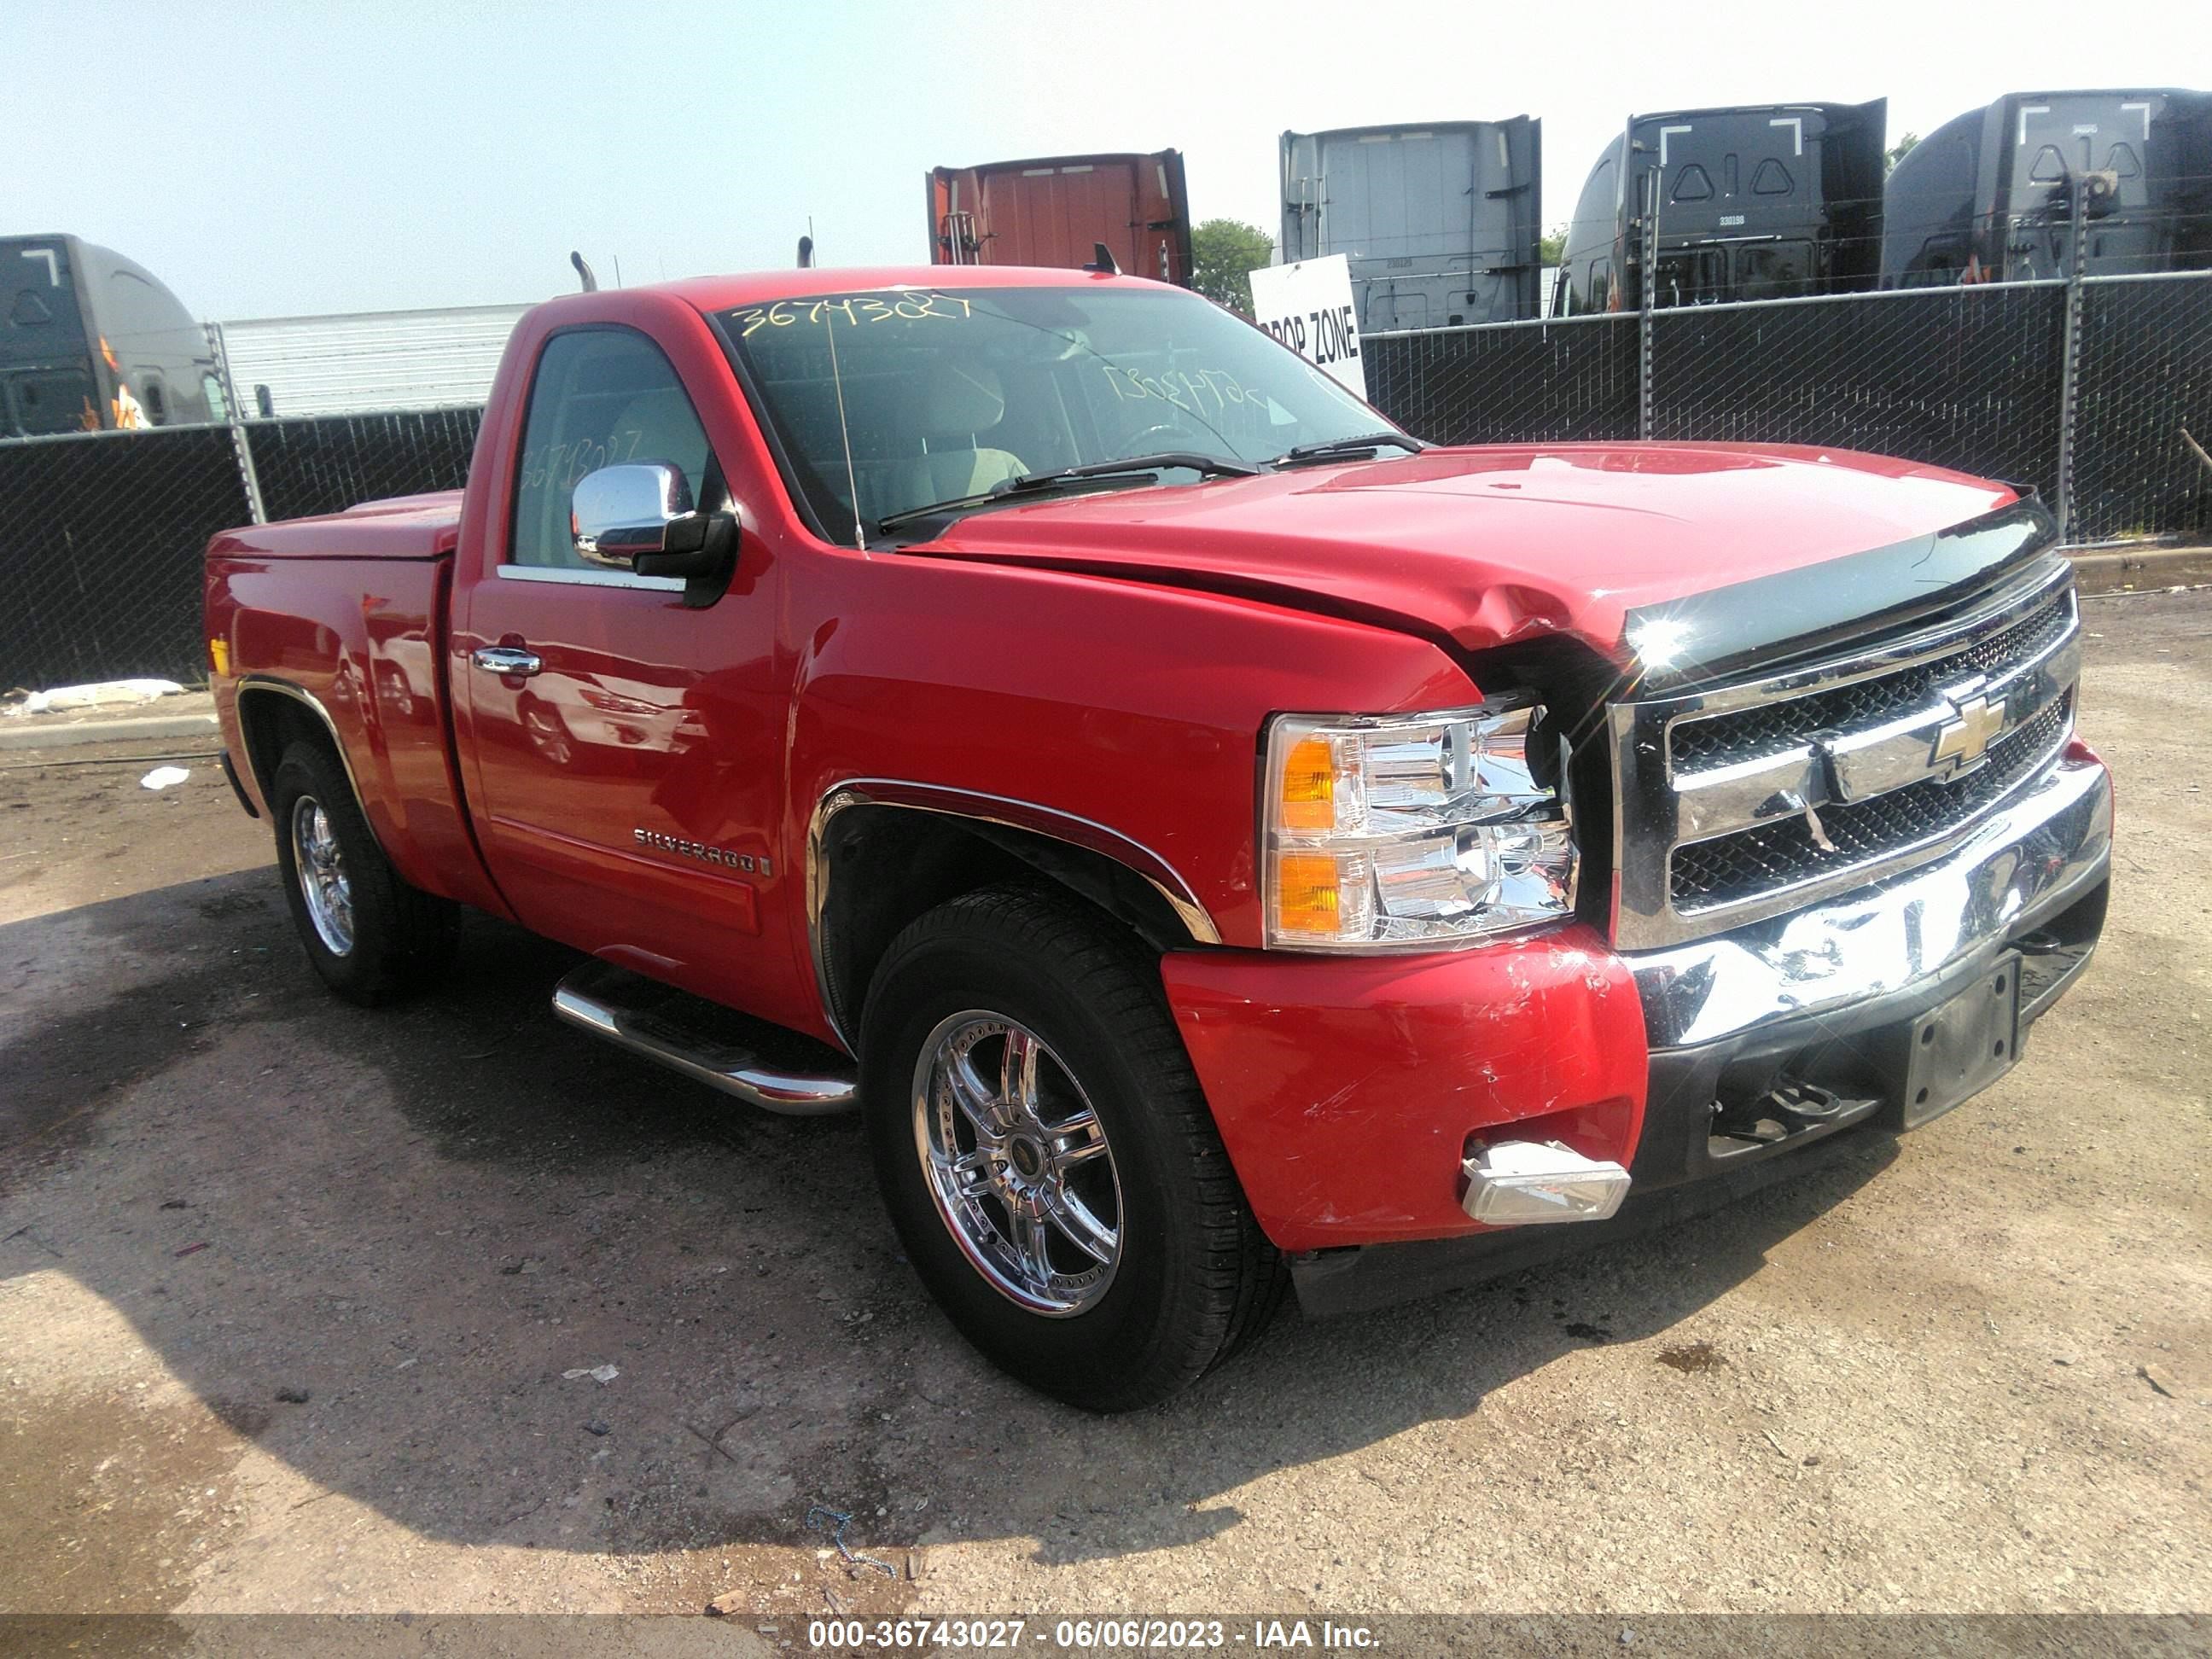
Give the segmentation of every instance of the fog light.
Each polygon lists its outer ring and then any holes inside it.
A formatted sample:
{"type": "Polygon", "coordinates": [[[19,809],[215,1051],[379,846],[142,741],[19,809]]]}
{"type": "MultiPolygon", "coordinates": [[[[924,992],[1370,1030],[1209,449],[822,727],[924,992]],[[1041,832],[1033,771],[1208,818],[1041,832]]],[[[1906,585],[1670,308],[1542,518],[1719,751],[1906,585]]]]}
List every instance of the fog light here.
{"type": "Polygon", "coordinates": [[[1559,1142],[1508,1141],[1487,1146],[1462,1166],[1469,1183],[1462,1207],[1474,1220],[1501,1226],[1603,1220],[1616,1212],[1632,1181],[1627,1170],[1616,1162],[1589,1160],[1559,1142]]]}

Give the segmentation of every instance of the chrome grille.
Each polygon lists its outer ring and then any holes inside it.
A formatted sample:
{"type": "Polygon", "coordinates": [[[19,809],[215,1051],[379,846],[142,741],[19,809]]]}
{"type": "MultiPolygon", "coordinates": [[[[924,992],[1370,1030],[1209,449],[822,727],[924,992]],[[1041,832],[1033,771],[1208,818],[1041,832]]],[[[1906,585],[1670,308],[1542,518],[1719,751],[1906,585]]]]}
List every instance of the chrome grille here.
{"type": "Polygon", "coordinates": [[[2026,618],[1994,635],[1935,661],[1897,672],[1720,715],[1678,722],[1670,732],[1674,764],[1700,767],[1728,764],[1792,748],[1823,729],[1848,729],[1875,725],[1927,706],[1939,689],[1977,672],[1988,675],[2040,655],[2072,629],[2075,619],[2069,594],[2060,593],[2026,618]]]}
{"type": "Polygon", "coordinates": [[[1676,911],[1687,915],[1789,887],[1941,837],[1978,817],[2029,776],[2040,772],[2057,752],[2070,727],[2070,696],[2053,705],[1992,746],[1988,763],[1958,784],[1933,779],[1861,801],[1820,810],[1826,848],[1814,840],[1810,823],[1800,815],[1769,825],[1676,848],[1671,866],[1671,894],[1676,911]]]}
{"type": "Polygon", "coordinates": [[[1672,945],[1792,909],[1940,856],[2002,802],[2047,772],[2072,734],[2080,624],[2069,565],[2053,557],[1958,619],[1862,646],[1854,654],[1754,680],[1613,706],[1618,893],[1614,939],[1626,949],[1672,945]]]}

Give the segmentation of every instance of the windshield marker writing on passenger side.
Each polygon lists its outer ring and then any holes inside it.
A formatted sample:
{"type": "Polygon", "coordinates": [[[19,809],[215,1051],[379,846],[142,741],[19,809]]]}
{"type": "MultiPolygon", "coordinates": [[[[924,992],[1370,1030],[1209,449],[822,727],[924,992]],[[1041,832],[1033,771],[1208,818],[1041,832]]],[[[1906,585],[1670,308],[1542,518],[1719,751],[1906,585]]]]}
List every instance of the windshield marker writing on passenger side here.
{"type": "Polygon", "coordinates": [[[1184,370],[1170,370],[1157,378],[1121,365],[1103,361],[1100,367],[1118,402],[1158,398],[1196,414],[1206,394],[1211,394],[1218,413],[1232,404],[1255,401],[1229,374],[1215,369],[1200,369],[1195,378],[1184,370]],[[1176,388],[1178,380],[1189,402],[1176,388]]]}

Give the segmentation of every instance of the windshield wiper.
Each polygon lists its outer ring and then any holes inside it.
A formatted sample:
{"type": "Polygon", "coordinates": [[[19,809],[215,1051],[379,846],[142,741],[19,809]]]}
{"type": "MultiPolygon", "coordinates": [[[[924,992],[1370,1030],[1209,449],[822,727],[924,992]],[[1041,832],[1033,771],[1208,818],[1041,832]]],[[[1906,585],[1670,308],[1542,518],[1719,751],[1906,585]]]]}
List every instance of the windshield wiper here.
{"type": "Polygon", "coordinates": [[[1020,475],[982,492],[902,510],[876,520],[878,532],[919,519],[998,503],[1013,497],[1051,493],[1063,487],[1180,469],[1194,471],[1208,477],[1254,477],[1261,471],[1259,465],[1192,452],[1164,452],[1020,475]]]}
{"type": "Polygon", "coordinates": [[[1365,452],[1371,454],[1377,447],[1385,444],[1418,453],[1425,446],[1397,432],[1376,432],[1362,435],[1323,441],[1296,446],[1275,459],[1272,465],[1279,466],[1296,465],[1303,461],[1335,458],[1365,452]]]}
{"type": "Polygon", "coordinates": [[[1109,460],[1024,475],[996,487],[998,494],[1049,484],[1060,480],[1091,478],[1176,469],[1194,470],[1204,476],[1256,477],[1261,469],[1256,465],[1194,452],[1175,451],[1109,460]]]}

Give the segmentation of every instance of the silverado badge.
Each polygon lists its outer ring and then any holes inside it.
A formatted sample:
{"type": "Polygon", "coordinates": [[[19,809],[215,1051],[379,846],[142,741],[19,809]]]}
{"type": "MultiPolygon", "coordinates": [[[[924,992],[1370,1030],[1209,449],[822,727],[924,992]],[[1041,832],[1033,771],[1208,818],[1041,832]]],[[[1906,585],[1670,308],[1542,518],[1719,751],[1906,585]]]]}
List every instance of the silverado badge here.
{"type": "Polygon", "coordinates": [[[769,858],[742,854],[695,841],[673,836],[640,827],[633,830],[634,840],[641,846],[668,852],[709,864],[768,877],[773,873],[769,858]]]}

